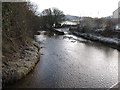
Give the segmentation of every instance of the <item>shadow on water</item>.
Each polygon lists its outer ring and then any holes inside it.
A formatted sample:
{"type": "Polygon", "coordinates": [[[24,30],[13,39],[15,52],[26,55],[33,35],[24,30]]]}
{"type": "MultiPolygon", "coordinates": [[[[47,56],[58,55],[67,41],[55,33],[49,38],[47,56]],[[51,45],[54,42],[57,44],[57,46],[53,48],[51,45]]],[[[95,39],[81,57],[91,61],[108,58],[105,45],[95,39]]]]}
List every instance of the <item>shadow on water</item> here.
{"type": "MultiPolygon", "coordinates": [[[[112,55],[114,51],[113,48],[107,47],[109,46],[102,44],[104,43],[95,42],[88,40],[78,40],[76,39],[77,42],[82,43],[87,47],[85,48],[89,48],[87,49],[92,48],[94,49],[95,48],[101,51],[105,54],[106,57],[108,57],[112,55]]],[[[119,52],[118,53],[120,52],[116,49],[114,50],[119,52]]]]}
{"type": "Polygon", "coordinates": [[[66,35],[62,36],[60,35],[56,35],[52,33],[47,34],[49,33],[44,32],[44,35],[37,35],[36,37],[37,41],[41,42],[40,45],[44,45],[45,47],[46,48],[42,48],[41,53],[45,54],[41,56],[40,61],[37,65],[35,69],[25,78],[24,78],[15,84],[7,87],[24,88],[33,88],[31,87],[40,88],[75,88],[73,87],[82,88],[94,88],[98,87],[99,88],[103,87],[103,88],[107,87],[107,88],[116,83],[117,81],[117,75],[118,71],[117,67],[117,50],[110,48],[99,43],[92,42],[88,40],[76,37],[72,35],[66,35]]]}
{"type": "Polygon", "coordinates": [[[42,31],[44,32],[41,31],[42,34],[47,36],[48,37],[53,37],[58,38],[58,37],[63,35],[58,34],[53,31],[42,31]]]}

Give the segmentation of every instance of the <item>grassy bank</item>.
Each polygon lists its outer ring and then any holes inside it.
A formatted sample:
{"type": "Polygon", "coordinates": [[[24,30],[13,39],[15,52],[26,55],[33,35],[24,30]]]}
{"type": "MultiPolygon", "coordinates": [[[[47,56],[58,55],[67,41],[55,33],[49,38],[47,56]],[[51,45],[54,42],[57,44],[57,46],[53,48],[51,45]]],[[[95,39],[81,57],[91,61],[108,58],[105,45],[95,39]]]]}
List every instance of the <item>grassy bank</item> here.
{"type": "Polygon", "coordinates": [[[29,47],[25,48],[20,52],[22,52],[19,59],[12,58],[14,59],[14,60],[6,62],[2,64],[2,82],[3,86],[9,84],[13,83],[18,80],[26,76],[35,66],[40,59],[40,54],[39,52],[40,48],[38,43],[34,41],[32,41],[30,46],[29,44],[29,47]]]}
{"type": "Polygon", "coordinates": [[[73,34],[80,37],[93,41],[99,42],[111,47],[116,49],[120,50],[120,39],[118,38],[109,37],[105,37],[105,36],[91,33],[82,33],[78,32],[75,30],[70,30],[72,34],[73,34]]]}
{"type": "Polygon", "coordinates": [[[3,2],[2,5],[2,83],[3,87],[5,84],[13,83],[13,82],[22,78],[28,74],[35,66],[35,65],[39,60],[39,45],[35,42],[34,41],[34,35],[36,31],[37,30],[39,29],[40,19],[35,13],[36,11],[35,6],[30,3],[26,2],[3,2]]]}

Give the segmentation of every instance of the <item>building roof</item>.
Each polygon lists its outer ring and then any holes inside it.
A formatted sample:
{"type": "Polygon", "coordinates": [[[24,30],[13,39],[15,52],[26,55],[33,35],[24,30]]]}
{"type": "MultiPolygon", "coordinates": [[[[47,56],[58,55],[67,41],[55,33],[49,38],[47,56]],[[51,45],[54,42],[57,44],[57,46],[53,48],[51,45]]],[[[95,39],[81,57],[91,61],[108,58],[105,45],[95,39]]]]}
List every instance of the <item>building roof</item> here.
{"type": "Polygon", "coordinates": [[[118,7],[113,13],[119,9],[120,11],[120,7],[118,7]]]}

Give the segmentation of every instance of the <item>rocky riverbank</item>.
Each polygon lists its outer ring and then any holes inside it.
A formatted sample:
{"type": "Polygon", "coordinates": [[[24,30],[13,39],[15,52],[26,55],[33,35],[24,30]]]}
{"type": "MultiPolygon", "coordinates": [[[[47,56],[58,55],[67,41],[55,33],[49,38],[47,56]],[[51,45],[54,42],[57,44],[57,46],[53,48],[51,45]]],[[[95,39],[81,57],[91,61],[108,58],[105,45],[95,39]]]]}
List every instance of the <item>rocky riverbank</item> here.
{"type": "Polygon", "coordinates": [[[22,50],[22,53],[19,59],[17,60],[8,61],[8,62],[2,64],[2,84],[4,88],[4,85],[13,83],[14,82],[24,77],[34,68],[36,64],[40,59],[39,60],[40,56],[40,52],[39,54],[40,47],[38,43],[34,41],[32,41],[31,44],[32,45],[30,45],[26,48],[22,50]]]}

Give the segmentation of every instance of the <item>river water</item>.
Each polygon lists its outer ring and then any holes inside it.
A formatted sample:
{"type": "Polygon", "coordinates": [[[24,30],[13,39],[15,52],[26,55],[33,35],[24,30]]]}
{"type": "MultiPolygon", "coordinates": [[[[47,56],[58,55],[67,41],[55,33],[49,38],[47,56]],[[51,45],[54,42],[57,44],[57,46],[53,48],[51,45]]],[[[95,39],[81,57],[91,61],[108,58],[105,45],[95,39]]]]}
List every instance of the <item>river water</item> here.
{"type": "Polygon", "coordinates": [[[41,50],[41,56],[40,60],[34,70],[27,75],[26,77],[14,84],[7,87],[18,88],[109,88],[117,83],[118,83],[118,54],[120,54],[117,50],[103,45],[99,43],[91,42],[91,41],[80,38],[78,38],[72,35],[56,36],[51,36],[51,37],[41,34],[43,35],[36,35],[36,38],[37,40],[43,48],[41,50]]]}

